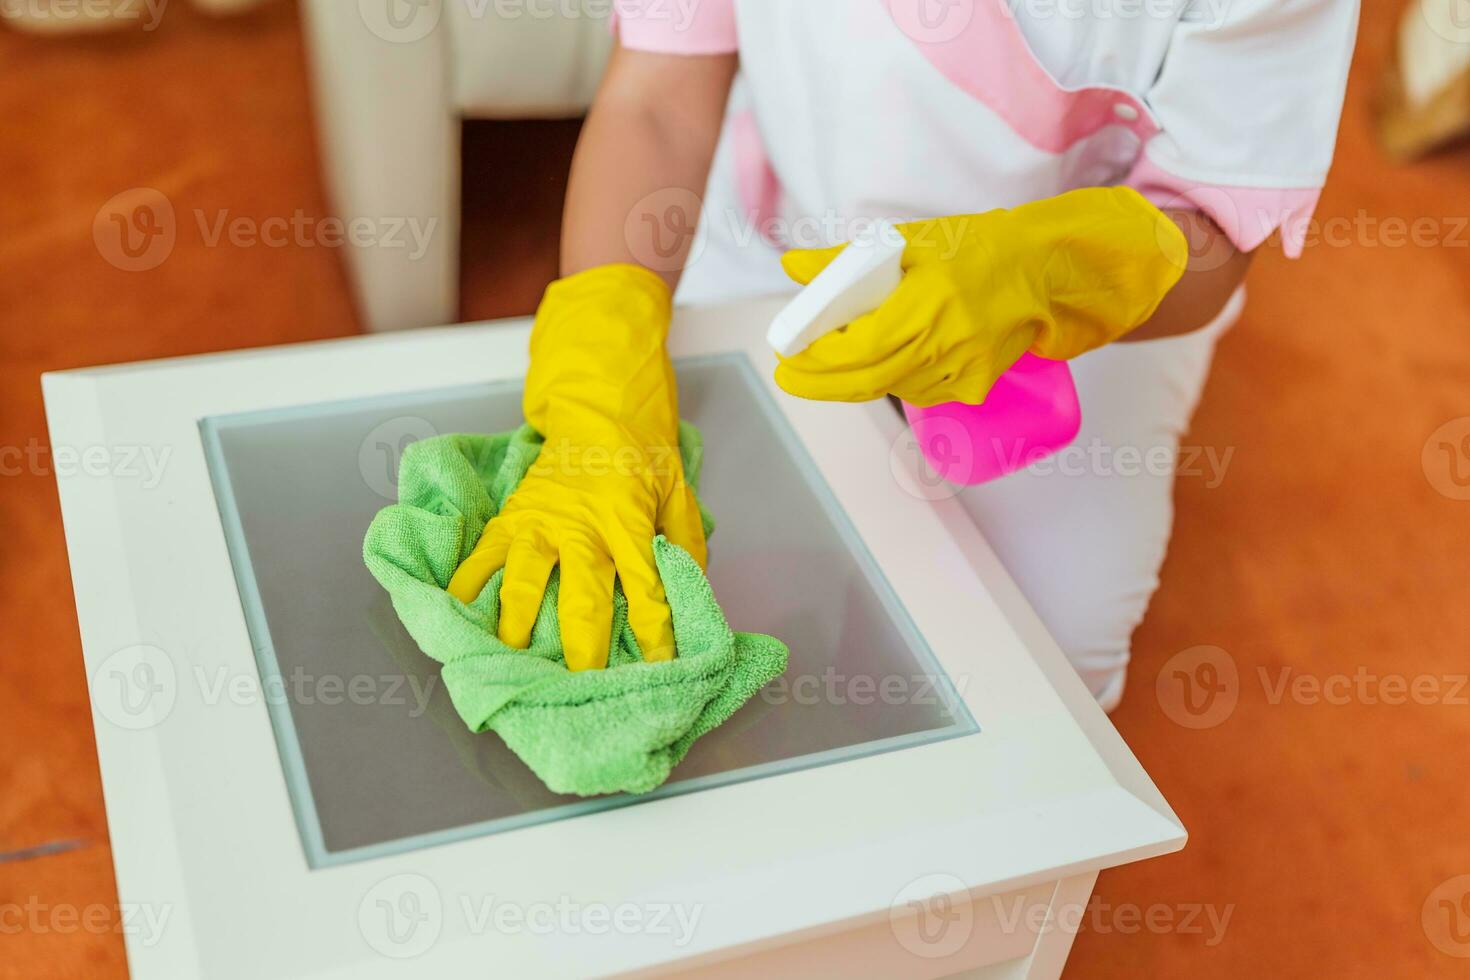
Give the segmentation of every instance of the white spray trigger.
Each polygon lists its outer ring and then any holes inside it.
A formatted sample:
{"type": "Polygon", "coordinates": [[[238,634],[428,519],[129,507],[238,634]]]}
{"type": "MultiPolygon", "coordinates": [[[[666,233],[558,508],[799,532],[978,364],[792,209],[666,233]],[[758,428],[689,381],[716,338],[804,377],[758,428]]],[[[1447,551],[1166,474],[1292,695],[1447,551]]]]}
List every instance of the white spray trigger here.
{"type": "Polygon", "coordinates": [[[826,334],[877,308],[897,288],[902,276],[901,261],[906,240],[891,222],[881,220],[875,222],[870,234],[853,241],[776,315],[768,329],[767,342],[782,356],[793,356],[826,334]]]}

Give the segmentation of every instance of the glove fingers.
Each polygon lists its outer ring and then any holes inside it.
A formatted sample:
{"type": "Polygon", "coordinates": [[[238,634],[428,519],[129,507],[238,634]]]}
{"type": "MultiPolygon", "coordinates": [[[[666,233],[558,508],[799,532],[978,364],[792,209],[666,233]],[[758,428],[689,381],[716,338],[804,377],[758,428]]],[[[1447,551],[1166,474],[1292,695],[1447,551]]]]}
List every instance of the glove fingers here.
{"type": "Polygon", "coordinates": [[[818,401],[853,402],[869,401],[880,397],[888,391],[893,379],[888,379],[872,369],[844,372],[803,372],[782,364],[776,370],[775,379],[779,387],[794,396],[818,401]]]}
{"type": "Polygon", "coordinates": [[[488,523],[470,556],[456,569],[446,590],[461,602],[469,604],[478,596],[494,573],[504,566],[513,535],[513,527],[510,521],[496,518],[488,523]]]}
{"type": "Polygon", "coordinates": [[[782,358],[776,373],[777,384],[792,394],[810,399],[834,401],[867,401],[891,392],[905,377],[927,367],[923,339],[933,328],[939,309],[947,296],[944,282],[919,270],[907,272],[899,286],[877,310],[858,318],[844,328],[820,338],[807,349],[789,358],[782,358]]]}
{"type": "Polygon", "coordinates": [[[671,542],[687,551],[696,561],[703,570],[707,564],[707,544],[698,503],[692,490],[681,478],[680,483],[663,505],[658,520],[659,529],[671,542]]]}
{"type": "Polygon", "coordinates": [[[606,668],[609,654],[613,608],[614,565],[609,555],[598,545],[586,540],[562,542],[559,558],[561,566],[558,613],[564,655],[568,668],[574,671],[606,668]]]}
{"type": "Polygon", "coordinates": [[[672,660],[675,654],[671,614],[653,556],[651,534],[638,537],[635,531],[614,543],[614,556],[619,580],[628,603],[629,622],[645,662],[672,660]]]}
{"type": "Polygon", "coordinates": [[[781,260],[783,268],[790,279],[803,286],[808,284],[835,259],[845,246],[838,246],[816,249],[792,249],[784,253],[781,260]]]}
{"type": "Polygon", "coordinates": [[[955,356],[944,358],[927,368],[905,377],[892,389],[892,393],[912,405],[926,407],[949,402],[960,402],[971,405],[983,404],[996,383],[1029,348],[1036,335],[1036,328],[1026,327],[1000,334],[993,346],[972,352],[968,357],[955,356]]]}
{"type": "Polygon", "coordinates": [[[783,363],[800,372],[849,371],[880,364],[913,345],[914,341],[931,330],[948,285],[942,278],[923,270],[906,272],[898,286],[876,310],[855,319],[845,326],[819,338],[800,353],[781,359],[783,363]]]}
{"type": "Polygon", "coordinates": [[[523,532],[510,546],[504,567],[505,571],[500,587],[500,609],[498,636],[501,641],[514,648],[525,649],[529,644],[531,632],[537,618],[551,570],[557,559],[557,552],[539,529],[523,532]]]}
{"type": "MultiPolygon", "coordinates": [[[[775,373],[775,379],[781,388],[791,394],[812,400],[858,402],[879,398],[890,391],[918,367],[917,340],[911,340],[908,346],[888,351],[872,360],[853,345],[834,344],[811,356],[811,350],[781,361],[775,373]]],[[[861,329],[879,329],[876,313],[862,318],[861,329]]],[[[818,340],[814,347],[829,340],[841,341],[843,334],[832,334],[818,340]]],[[[853,327],[860,327],[860,321],[854,321],[853,327]]]]}

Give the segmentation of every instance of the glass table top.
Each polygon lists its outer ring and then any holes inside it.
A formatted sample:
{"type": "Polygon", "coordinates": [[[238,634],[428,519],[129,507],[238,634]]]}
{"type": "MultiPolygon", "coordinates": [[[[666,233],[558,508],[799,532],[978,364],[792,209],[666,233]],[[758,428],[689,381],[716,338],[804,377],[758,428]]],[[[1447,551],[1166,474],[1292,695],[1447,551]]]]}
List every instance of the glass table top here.
{"type": "Polygon", "coordinates": [[[731,354],[678,361],[681,410],[705,435],[701,496],[718,524],[710,542],[709,578],[733,630],[774,634],[790,646],[789,669],[719,728],[700,739],[663,787],[648,795],[581,798],[550,793],[494,733],[472,734],[460,721],[439,678],[438,664],[419,651],[361,559],[363,533],[377,510],[393,501],[398,457],[414,439],[453,432],[510,430],[521,423],[519,381],[207,418],[200,427],[258,666],[308,863],[317,868],[594,811],[973,733],[979,730],[798,440],[743,355],[731,354]]]}

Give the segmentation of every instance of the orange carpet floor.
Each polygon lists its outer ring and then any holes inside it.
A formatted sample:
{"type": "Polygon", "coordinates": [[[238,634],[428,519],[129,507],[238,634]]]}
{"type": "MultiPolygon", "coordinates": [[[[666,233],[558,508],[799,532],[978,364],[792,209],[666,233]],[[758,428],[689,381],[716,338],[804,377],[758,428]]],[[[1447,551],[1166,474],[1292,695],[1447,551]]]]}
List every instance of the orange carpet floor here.
{"type": "MultiPolygon", "coordinates": [[[[1368,5],[1335,170],[1318,215],[1328,233],[1299,262],[1284,261],[1273,245],[1253,269],[1248,317],[1224,342],[1189,442],[1231,459],[1223,481],[1181,480],[1177,530],[1155,605],[1138,635],[1130,691],[1114,720],[1193,834],[1184,853],[1103,874],[1069,969],[1070,977],[1385,977],[1470,975],[1470,963],[1436,947],[1420,915],[1438,885],[1470,870],[1470,707],[1454,679],[1468,672],[1470,502],[1452,498],[1470,463],[1460,432],[1421,458],[1432,433],[1470,408],[1470,150],[1458,149],[1406,169],[1386,166],[1370,139],[1369,103],[1398,5],[1368,5]],[[1154,682],[1172,656],[1201,644],[1223,649],[1240,674],[1239,703],[1222,723],[1201,730],[1175,723],[1179,708],[1154,682]],[[1179,922],[1190,907],[1230,916],[1223,934],[1139,925],[1152,906],[1179,922]],[[1433,703],[1385,704],[1389,677],[1432,678],[1441,693],[1433,703]],[[1277,686],[1298,675],[1314,683],[1355,677],[1345,704],[1277,686]],[[1401,227],[1428,216],[1439,244],[1407,241],[1401,227]]],[[[295,6],[283,1],[240,19],[213,21],[173,3],[158,30],[87,39],[37,39],[0,31],[0,216],[0,465],[0,534],[0,719],[9,748],[0,759],[0,909],[43,910],[23,929],[0,917],[0,977],[123,977],[124,951],[115,913],[94,930],[51,926],[46,911],[117,903],[70,583],[37,377],[44,370],[349,335],[357,330],[339,254],[330,249],[211,246],[184,220],[173,256],[153,272],[125,273],[105,263],[92,243],[93,216],[114,193],[143,185],[164,191],[179,210],[263,217],[325,214],[295,6]]],[[[467,131],[464,319],[527,313],[554,271],[557,214],[574,124],[476,124],[467,131]]]]}

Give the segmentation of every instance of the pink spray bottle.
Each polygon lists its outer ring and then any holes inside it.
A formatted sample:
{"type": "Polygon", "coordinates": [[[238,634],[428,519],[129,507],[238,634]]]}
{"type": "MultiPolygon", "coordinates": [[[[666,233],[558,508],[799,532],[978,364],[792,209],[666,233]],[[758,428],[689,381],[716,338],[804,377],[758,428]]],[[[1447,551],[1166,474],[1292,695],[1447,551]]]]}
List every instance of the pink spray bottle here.
{"type": "MultiPolygon", "coordinates": [[[[1071,373],[1065,362],[1049,360],[1027,353],[997,380],[982,405],[951,402],[924,408],[904,403],[905,414],[916,440],[935,475],[953,484],[968,485],[983,483],[1032,464],[1057,452],[1075,439],[1081,423],[1080,405],[1071,373]]],[[[783,356],[792,356],[822,336],[877,308],[900,283],[904,238],[889,222],[876,222],[873,234],[851,243],[774,318],[767,336],[768,343],[783,356]]]]}

